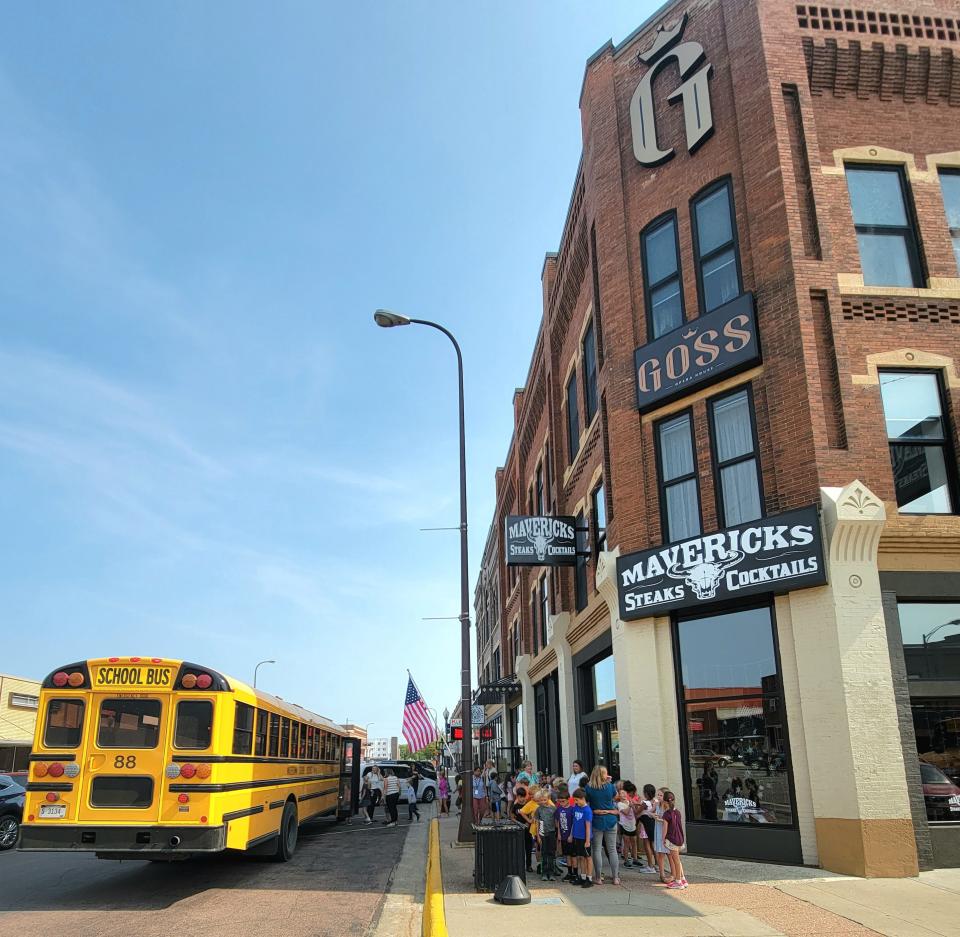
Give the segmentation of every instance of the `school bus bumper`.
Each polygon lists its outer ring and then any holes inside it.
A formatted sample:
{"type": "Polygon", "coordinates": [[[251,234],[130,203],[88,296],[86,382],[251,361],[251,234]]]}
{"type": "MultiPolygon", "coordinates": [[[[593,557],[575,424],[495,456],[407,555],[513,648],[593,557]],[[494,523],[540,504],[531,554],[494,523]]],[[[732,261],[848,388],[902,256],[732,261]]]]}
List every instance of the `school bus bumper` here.
{"type": "Polygon", "coordinates": [[[112,853],[134,854],[146,857],[171,857],[190,854],[219,852],[225,850],[226,826],[177,826],[69,824],[48,825],[34,824],[22,824],[19,851],[91,851],[108,857],[112,853]]]}

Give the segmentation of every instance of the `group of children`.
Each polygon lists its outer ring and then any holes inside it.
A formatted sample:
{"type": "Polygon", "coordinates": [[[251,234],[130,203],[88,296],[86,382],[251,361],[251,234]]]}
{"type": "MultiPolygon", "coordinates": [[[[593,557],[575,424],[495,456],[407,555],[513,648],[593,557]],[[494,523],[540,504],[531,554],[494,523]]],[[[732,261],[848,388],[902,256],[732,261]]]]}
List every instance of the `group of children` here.
{"type": "MultiPolygon", "coordinates": [[[[529,861],[534,845],[540,858],[541,878],[547,882],[561,877],[563,881],[586,888],[596,884],[592,855],[594,814],[589,804],[585,775],[583,783],[571,792],[566,781],[541,777],[541,783],[515,782],[512,776],[507,783],[509,817],[525,825],[527,871],[533,871],[529,861]],[[558,864],[558,859],[566,864],[566,870],[558,864]]],[[[641,798],[633,782],[623,781],[616,784],[617,791],[614,801],[618,816],[618,848],[621,852],[625,869],[636,865],[640,872],[658,874],[661,882],[674,890],[687,887],[680,855],[684,842],[682,817],[675,804],[675,795],[667,789],[645,784],[641,798]],[[645,863],[641,861],[640,842],[643,846],[645,863]]],[[[597,847],[602,849],[603,837],[597,835],[597,847]]]]}

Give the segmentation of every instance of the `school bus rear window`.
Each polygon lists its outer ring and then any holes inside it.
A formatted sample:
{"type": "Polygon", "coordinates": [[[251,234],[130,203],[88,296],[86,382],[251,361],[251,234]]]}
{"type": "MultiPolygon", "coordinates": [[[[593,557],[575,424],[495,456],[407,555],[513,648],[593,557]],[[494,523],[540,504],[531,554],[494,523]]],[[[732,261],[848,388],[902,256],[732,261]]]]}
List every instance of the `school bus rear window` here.
{"type": "Polygon", "coordinates": [[[84,701],[77,699],[52,699],[48,701],[43,743],[46,748],[74,748],[79,746],[81,742],[85,705],[84,701]]]}
{"type": "Polygon", "coordinates": [[[161,705],[160,700],[130,699],[105,699],[101,704],[97,743],[100,748],[125,748],[148,749],[157,747],[159,737],[161,705]]]}
{"type": "Polygon", "coordinates": [[[205,750],[210,746],[212,733],[213,707],[212,702],[205,700],[186,700],[178,702],[174,740],[174,745],[177,749],[188,750],[205,750]]]}

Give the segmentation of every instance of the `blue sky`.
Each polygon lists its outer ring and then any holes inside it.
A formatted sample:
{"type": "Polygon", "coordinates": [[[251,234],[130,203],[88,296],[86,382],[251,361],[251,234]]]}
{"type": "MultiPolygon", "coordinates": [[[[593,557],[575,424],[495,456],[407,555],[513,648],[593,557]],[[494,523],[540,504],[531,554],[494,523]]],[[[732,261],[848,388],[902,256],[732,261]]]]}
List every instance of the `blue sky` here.
{"type": "Polygon", "coordinates": [[[391,4],[105,3],[10,7],[0,43],[0,464],[2,671],[36,677],[80,657],[138,654],[186,657],[248,679],[258,659],[279,660],[261,671],[261,686],[338,720],[372,722],[371,735],[398,734],[408,666],[432,707],[452,706],[459,692],[458,623],[420,620],[459,612],[457,534],[419,531],[457,522],[455,370],[444,337],[425,329],[379,330],[370,317],[378,305],[446,323],[462,341],[466,367],[472,584],[493,508],[494,474],[509,445],[512,389],[523,382],[541,311],[540,272],[544,251],[556,249],[580,152],[578,96],[586,58],[609,37],[619,41],[656,9],[649,3],[391,4]]]}

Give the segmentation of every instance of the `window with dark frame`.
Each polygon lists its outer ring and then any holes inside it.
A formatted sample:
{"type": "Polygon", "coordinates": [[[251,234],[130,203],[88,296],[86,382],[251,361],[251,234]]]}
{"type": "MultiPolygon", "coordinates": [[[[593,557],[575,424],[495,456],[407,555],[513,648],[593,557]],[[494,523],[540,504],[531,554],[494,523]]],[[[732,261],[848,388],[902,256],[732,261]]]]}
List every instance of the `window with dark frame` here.
{"type": "Polygon", "coordinates": [[[941,169],[939,173],[942,197],[944,205],[948,229],[952,242],[954,254],[958,272],[960,275],[960,169],[941,169]]]}
{"type": "Polygon", "coordinates": [[[584,513],[582,509],[576,516],[576,525],[575,538],[577,553],[576,557],[574,582],[575,588],[575,607],[577,612],[581,611],[586,607],[588,600],[588,591],[587,570],[588,558],[586,544],[588,533],[582,529],[586,526],[584,513]]]}
{"type": "Polygon", "coordinates": [[[950,431],[945,412],[940,376],[934,371],[881,371],[879,375],[881,395],[891,459],[897,503],[900,513],[951,514],[956,512],[956,464],[950,439],[950,431]]]}
{"type": "Polygon", "coordinates": [[[702,531],[697,473],[693,436],[692,418],[689,411],[662,421],[656,427],[658,474],[660,490],[661,515],[664,541],[673,541],[698,536],[702,531]]]}
{"type": "Polygon", "coordinates": [[[235,705],[235,716],[232,753],[239,755],[250,755],[252,751],[254,722],[254,707],[236,700],[235,705]]]}
{"type": "Polygon", "coordinates": [[[290,725],[290,720],[286,717],[281,717],[280,757],[286,758],[289,757],[290,725]]]}
{"type": "Polygon", "coordinates": [[[606,505],[604,487],[602,482],[591,492],[591,511],[593,523],[593,553],[596,558],[606,547],[606,529],[607,525],[606,514],[606,505]]]}
{"type": "Polygon", "coordinates": [[[677,220],[675,211],[666,216],[654,220],[641,234],[641,254],[648,340],[651,341],[681,326],[684,320],[684,309],[677,220]]]}
{"type": "Polygon", "coordinates": [[[901,166],[849,165],[844,168],[859,251],[864,284],[909,287],[923,287],[923,280],[918,237],[913,219],[904,172],[901,166]]]}
{"type": "Polygon", "coordinates": [[[545,442],[544,449],[545,495],[545,502],[548,512],[551,508],[552,502],[552,455],[549,437],[545,442]]]}
{"type": "Polygon", "coordinates": [[[536,506],[536,510],[534,513],[541,515],[545,514],[543,462],[539,462],[536,467],[535,478],[536,506]]]}
{"type": "Polygon", "coordinates": [[[516,668],[516,661],[521,653],[521,637],[520,622],[519,618],[515,620],[513,628],[513,658],[514,672],[516,668]]]}
{"type": "Polygon", "coordinates": [[[279,752],[280,722],[280,718],[278,714],[270,712],[269,757],[277,757],[279,752]]]}
{"type": "Polygon", "coordinates": [[[258,709],[257,712],[254,755],[260,757],[265,757],[267,754],[267,744],[269,712],[258,709]]]}
{"type": "Polygon", "coordinates": [[[710,432],[718,515],[721,527],[728,527],[760,518],[763,514],[758,450],[752,394],[749,388],[741,388],[731,393],[712,398],[709,402],[710,432]]]}
{"type": "Polygon", "coordinates": [[[587,328],[582,341],[584,383],[585,425],[589,426],[597,411],[599,404],[597,362],[594,328],[592,320],[587,328]]]}
{"type": "Polygon", "coordinates": [[[693,200],[692,215],[697,283],[702,315],[734,299],[743,292],[736,229],[732,188],[729,178],[712,185],[693,200]]]}
{"type": "Polygon", "coordinates": [[[765,605],[716,614],[676,618],[674,630],[684,755],[683,767],[687,820],[701,822],[751,823],[760,829],[778,826],[795,826],[789,743],[771,606],[765,605]]]}
{"type": "Polygon", "coordinates": [[[569,462],[572,464],[578,454],[580,439],[579,416],[578,410],[576,370],[574,369],[567,384],[566,392],[569,462]]]}
{"type": "Polygon", "coordinates": [[[60,699],[48,699],[43,740],[44,747],[56,749],[73,748],[80,746],[82,738],[85,709],[85,702],[81,699],[68,698],[60,699]]]}
{"type": "Polygon", "coordinates": [[[213,704],[210,700],[182,700],[177,704],[174,737],[174,747],[183,750],[206,750],[210,745],[212,736],[213,704]]]}
{"type": "Polygon", "coordinates": [[[98,748],[121,748],[152,749],[157,747],[159,741],[162,706],[160,700],[146,699],[113,698],[101,700],[97,740],[98,748]]]}

